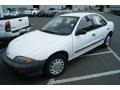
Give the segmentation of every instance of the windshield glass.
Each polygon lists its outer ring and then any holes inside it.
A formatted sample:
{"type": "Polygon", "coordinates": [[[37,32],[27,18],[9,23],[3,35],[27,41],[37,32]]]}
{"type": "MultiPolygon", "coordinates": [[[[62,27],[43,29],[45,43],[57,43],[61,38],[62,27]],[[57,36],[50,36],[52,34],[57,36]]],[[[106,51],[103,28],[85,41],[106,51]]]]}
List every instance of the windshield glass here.
{"type": "Polygon", "coordinates": [[[65,16],[59,16],[55,18],[42,28],[41,31],[54,34],[63,35],[67,35],[71,34],[79,18],[79,17],[65,16]]]}

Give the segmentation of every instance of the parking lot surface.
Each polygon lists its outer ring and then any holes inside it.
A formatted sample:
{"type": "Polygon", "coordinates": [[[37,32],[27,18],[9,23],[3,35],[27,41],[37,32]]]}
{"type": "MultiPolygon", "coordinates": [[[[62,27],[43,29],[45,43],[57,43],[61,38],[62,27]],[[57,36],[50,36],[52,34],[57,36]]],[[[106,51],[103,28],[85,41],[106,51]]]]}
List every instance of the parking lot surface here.
{"type": "MultiPolygon", "coordinates": [[[[113,15],[109,14],[103,14],[107,19],[113,21],[115,25],[115,30],[114,34],[112,38],[111,46],[107,48],[105,48],[99,47],[77,58],[69,63],[64,73],[57,77],[53,78],[49,78],[42,76],[33,77],[29,78],[23,78],[19,76],[9,68],[2,62],[2,53],[4,49],[2,48],[6,48],[9,42],[3,43],[4,42],[0,42],[0,54],[1,52],[0,59],[0,84],[15,85],[19,85],[17,84],[24,85],[28,85],[35,84],[39,85],[43,84],[57,84],[70,85],[74,84],[75,85],[80,85],[97,84],[104,85],[104,84],[108,85],[112,84],[115,85],[120,84],[120,45],[120,39],[119,41],[120,35],[120,16],[113,15]]],[[[53,18],[45,17],[30,17],[31,29],[31,31],[38,29],[39,29],[53,18]]]]}

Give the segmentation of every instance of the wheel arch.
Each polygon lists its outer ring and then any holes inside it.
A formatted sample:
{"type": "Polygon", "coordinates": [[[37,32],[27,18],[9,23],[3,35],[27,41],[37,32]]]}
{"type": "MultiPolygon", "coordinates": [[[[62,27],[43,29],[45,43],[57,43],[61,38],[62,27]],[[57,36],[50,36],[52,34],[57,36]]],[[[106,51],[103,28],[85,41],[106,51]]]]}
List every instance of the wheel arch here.
{"type": "MultiPolygon", "coordinates": [[[[68,58],[68,53],[66,51],[58,51],[54,53],[49,56],[48,59],[45,61],[44,67],[43,67],[43,74],[52,77],[52,76],[50,76],[47,72],[48,69],[47,69],[47,64],[49,63],[50,58],[55,55],[62,54],[62,55],[65,55],[68,58]],[[46,69],[47,69],[47,70],[46,69]]],[[[68,59],[65,61],[66,64],[68,63],[68,59]]]]}
{"type": "Polygon", "coordinates": [[[67,51],[62,50],[60,51],[55,52],[48,57],[48,59],[53,56],[57,54],[61,54],[65,56],[67,59],[68,62],[69,55],[67,51]]]}
{"type": "Polygon", "coordinates": [[[107,34],[111,36],[113,35],[113,31],[111,31],[107,34]]]}

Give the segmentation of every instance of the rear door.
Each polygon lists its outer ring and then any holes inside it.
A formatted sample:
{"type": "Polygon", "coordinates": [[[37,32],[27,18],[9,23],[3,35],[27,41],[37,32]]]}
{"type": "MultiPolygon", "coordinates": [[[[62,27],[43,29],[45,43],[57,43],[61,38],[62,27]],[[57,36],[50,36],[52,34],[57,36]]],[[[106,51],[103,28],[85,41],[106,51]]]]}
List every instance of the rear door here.
{"type": "Polygon", "coordinates": [[[96,42],[98,42],[105,39],[107,35],[109,30],[110,30],[107,25],[107,21],[102,17],[100,15],[94,14],[92,15],[90,15],[93,21],[93,22],[95,29],[96,33],[95,31],[95,38],[96,42]]]}

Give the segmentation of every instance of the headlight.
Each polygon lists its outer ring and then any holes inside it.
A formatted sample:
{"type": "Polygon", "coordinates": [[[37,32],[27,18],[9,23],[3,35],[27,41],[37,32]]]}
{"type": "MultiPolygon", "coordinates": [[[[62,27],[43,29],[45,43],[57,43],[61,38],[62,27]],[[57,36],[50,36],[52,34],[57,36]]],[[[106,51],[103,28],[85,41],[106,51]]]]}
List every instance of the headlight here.
{"type": "Polygon", "coordinates": [[[37,61],[33,59],[28,57],[20,56],[16,56],[14,59],[14,61],[24,63],[35,63],[37,61]]]}

